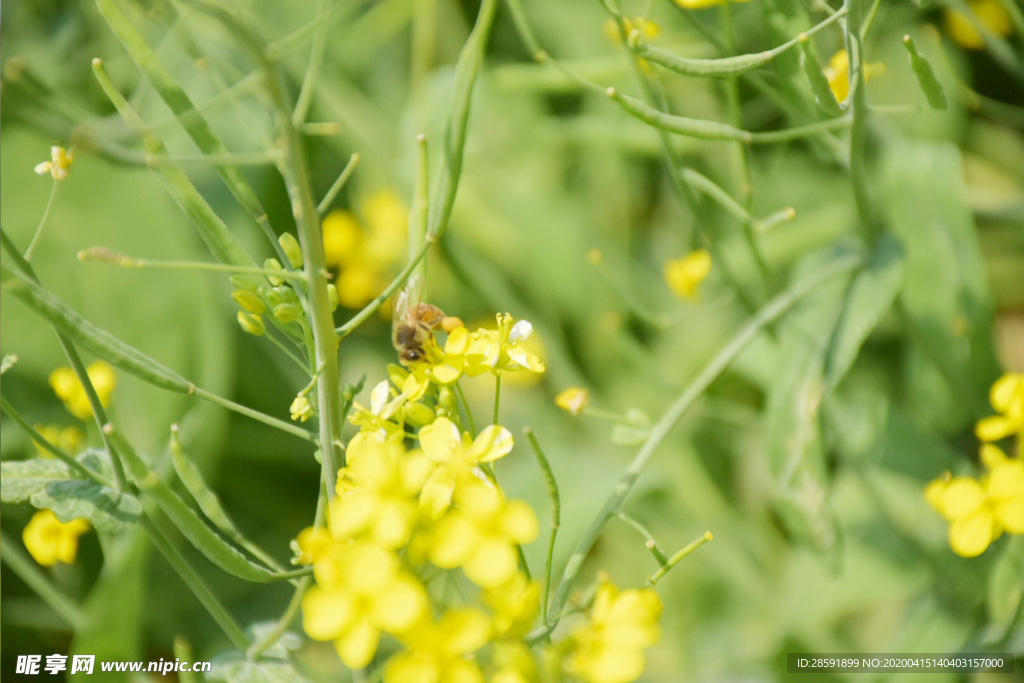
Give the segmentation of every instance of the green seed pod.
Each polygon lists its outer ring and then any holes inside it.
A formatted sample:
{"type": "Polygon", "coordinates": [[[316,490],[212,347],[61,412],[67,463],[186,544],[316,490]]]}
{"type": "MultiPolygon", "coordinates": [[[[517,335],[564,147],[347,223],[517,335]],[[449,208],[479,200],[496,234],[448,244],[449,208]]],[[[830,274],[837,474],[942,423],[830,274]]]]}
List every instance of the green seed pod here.
{"type": "Polygon", "coordinates": [[[241,290],[251,292],[255,292],[264,283],[259,277],[245,274],[237,274],[230,277],[230,281],[235,288],[241,290]]]}
{"type": "MultiPolygon", "coordinates": [[[[283,271],[284,269],[280,262],[275,258],[269,258],[264,261],[264,268],[270,270],[283,271]]],[[[266,277],[274,287],[283,285],[285,281],[282,278],[271,276],[266,277]]]]}
{"type": "Polygon", "coordinates": [[[440,407],[446,411],[449,415],[456,416],[459,414],[458,409],[457,397],[454,391],[448,386],[440,386],[438,393],[438,399],[440,407]]]}
{"type": "Polygon", "coordinates": [[[801,45],[802,51],[801,64],[812,92],[819,107],[832,117],[842,113],[842,109],[838,103],[820,64],[815,56],[809,41],[803,41],[801,45]]]}
{"type": "Polygon", "coordinates": [[[255,336],[260,336],[266,333],[265,325],[260,316],[242,311],[238,311],[237,315],[237,319],[240,326],[244,331],[255,336]]]}
{"type": "Polygon", "coordinates": [[[293,235],[289,233],[283,233],[278,240],[280,245],[285,253],[292,267],[297,269],[302,267],[303,263],[303,258],[301,249],[299,243],[293,235]]]}
{"type": "Polygon", "coordinates": [[[931,65],[927,59],[917,51],[916,47],[909,35],[904,35],[903,40],[904,46],[908,52],[912,69],[924,94],[931,108],[939,110],[947,109],[948,103],[944,90],[931,65]]]}
{"type": "Polygon", "coordinates": [[[328,300],[330,309],[333,313],[338,308],[339,302],[339,296],[338,291],[335,285],[331,283],[327,283],[328,300]]]}
{"type": "Polygon", "coordinates": [[[266,310],[266,306],[259,296],[251,291],[241,290],[234,290],[231,295],[232,299],[244,310],[250,313],[257,315],[264,313],[266,310]]]}
{"type": "Polygon", "coordinates": [[[303,318],[303,310],[298,304],[288,303],[281,303],[273,307],[273,316],[280,322],[286,324],[303,318]]]}

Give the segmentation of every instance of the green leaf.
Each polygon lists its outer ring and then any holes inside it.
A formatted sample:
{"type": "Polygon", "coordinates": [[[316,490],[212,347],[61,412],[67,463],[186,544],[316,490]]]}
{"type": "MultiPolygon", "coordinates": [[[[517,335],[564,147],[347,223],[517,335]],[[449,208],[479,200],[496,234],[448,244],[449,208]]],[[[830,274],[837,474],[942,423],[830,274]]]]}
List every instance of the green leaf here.
{"type": "Polygon", "coordinates": [[[0,501],[7,503],[21,503],[28,502],[33,494],[43,489],[51,483],[77,478],[69,466],[56,459],[33,459],[22,461],[6,461],[0,464],[0,501]]]}
{"type": "Polygon", "coordinates": [[[884,234],[880,239],[867,265],[856,277],[846,297],[841,316],[830,341],[825,360],[825,384],[830,389],[834,389],[848,372],[859,354],[861,347],[884,315],[892,306],[903,284],[904,253],[901,244],[889,234],[884,234]]]}
{"type": "MultiPolygon", "coordinates": [[[[212,661],[212,671],[206,675],[208,680],[223,681],[230,683],[307,683],[309,679],[296,671],[294,666],[288,659],[290,652],[298,649],[302,644],[302,638],[295,633],[285,632],[263,654],[259,662],[249,661],[242,652],[234,651],[217,656],[212,661]]],[[[245,631],[250,642],[260,642],[277,626],[276,622],[267,622],[252,623],[245,631]]]]}
{"type": "Polygon", "coordinates": [[[1019,618],[1018,605],[1024,597],[1024,537],[1017,536],[1011,538],[991,574],[988,589],[987,606],[990,623],[1003,629],[1009,627],[1015,617],[1019,618]]]}

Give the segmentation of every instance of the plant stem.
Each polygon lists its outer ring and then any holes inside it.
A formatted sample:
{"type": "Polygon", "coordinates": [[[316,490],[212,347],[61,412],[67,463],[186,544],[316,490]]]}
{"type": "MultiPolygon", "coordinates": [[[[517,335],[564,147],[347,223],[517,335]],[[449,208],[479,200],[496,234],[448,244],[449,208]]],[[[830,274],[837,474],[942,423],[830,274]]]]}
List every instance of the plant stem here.
{"type": "Polygon", "coordinates": [[[852,98],[852,120],[850,140],[850,173],[854,197],[863,234],[869,248],[873,245],[878,236],[878,228],[872,211],[865,173],[865,148],[867,132],[867,118],[869,113],[867,100],[865,63],[859,29],[861,21],[858,0],[844,0],[848,15],[846,21],[846,35],[847,49],[851,62],[850,88],[853,89],[852,98]]]}
{"type": "Polygon", "coordinates": [[[354,152],[339,176],[325,195],[317,207],[317,211],[318,215],[323,216],[329,208],[354,171],[360,160],[360,155],[354,152]]]}
{"type": "Polygon", "coordinates": [[[496,426],[499,422],[500,393],[501,391],[501,375],[500,372],[496,374],[495,387],[495,393],[493,413],[492,424],[496,426]]]}
{"type": "Polygon", "coordinates": [[[0,559],[59,616],[74,630],[82,623],[82,616],[79,607],[66,596],[53,586],[48,578],[31,559],[22,552],[21,548],[4,534],[0,533],[0,559]]]}
{"type": "Polygon", "coordinates": [[[452,386],[459,400],[462,404],[465,410],[471,434],[475,437],[477,433],[472,412],[469,404],[458,381],[456,381],[452,386]]]}
{"type": "Polygon", "coordinates": [[[59,181],[54,178],[47,202],[44,211],[37,228],[31,241],[25,252],[25,260],[30,262],[32,253],[38,242],[42,234],[50,213],[57,191],[59,181]]]}
{"type": "Polygon", "coordinates": [[[193,261],[163,261],[129,257],[102,247],[94,247],[78,252],[77,256],[80,261],[100,261],[126,268],[143,269],[195,270],[239,274],[253,274],[299,281],[307,281],[306,273],[299,271],[278,270],[256,267],[238,266],[230,264],[193,261]]]}
{"type": "Polygon", "coordinates": [[[713,535],[709,532],[705,532],[701,537],[695,540],[670,557],[648,581],[646,585],[651,588],[672,569],[679,562],[698,548],[709,541],[713,540],[713,535]]]}
{"type": "Polygon", "coordinates": [[[258,659],[262,653],[278,641],[283,634],[287,631],[300,607],[302,598],[312,582],[312,577],[306,576],[301,580],[284,612],[273,629],[266,635],[264,639],[252,645],[246,653],[247,658],[254,660],[258,659]]]}
{"type": "Polygon", "coordinates": [[[323,62],[327,33],[329,26],[327,19],[329,0],[319,0],[317,10],[316,24],[313,36],[313,43],[306,71],[292,115],[292,122],[294,126],[299,126],[304,123],[311,105],[321,66],[323,62]]]}
{"type": "MultiPolygon", "coordinates": [[[[862,258],[851,258],[826,269],[775,297],[744,325],[731,340],[687,387],[652,429],[648,439],[641,448],[600,511],[580,540],[563,573],[550,612],[557,614],[561,612],[569,596],[571,585],[591,549],[608,521],[615,513],[664,439],[686,412],[716,379],[723,374],[763,329],[781,316],[798,301],[821,286],[827,280],[845,274],[862,265],[862,258]]],[[[558,621],[543,627],[530,638],[534,640],[551,632],[558,621]]]]}
{"type": "Polygon", "coordinates": [[[551,502],[551,531],[549,538],[545,566],[545,571],[541,604],[541,621],[547,623],[548,608],[554,549],[558,530],[560,526],[560,495],[556,479],[548,461],[532,429],[527,427],[524,432],[533,450],[546,481],[551,502]]]}
{"type": "Polygon", "coordinates": [[[664,565],[669,561],[669,557],[661,550],[653,536],[641,523],[618,510],[615,514],[616,517],[639,533],[645,540],[645,546],[653,555],[660,566],[664,565]]]}

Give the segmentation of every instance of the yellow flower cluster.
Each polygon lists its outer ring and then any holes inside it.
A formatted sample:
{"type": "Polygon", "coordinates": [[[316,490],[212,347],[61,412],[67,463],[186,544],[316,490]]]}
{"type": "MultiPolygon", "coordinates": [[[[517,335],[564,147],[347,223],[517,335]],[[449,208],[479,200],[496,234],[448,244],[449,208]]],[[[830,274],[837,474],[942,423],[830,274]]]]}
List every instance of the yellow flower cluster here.
{"type": "MultiPolygon", "coordinates": [[[[64,403],[68,411],[80,420],[87,420],[92,417],[93,412],[84,387],[71,367],[62,367],[53,371],[49,377],[49,383],[55,393],[64,403]]],[[[94,388],[101,405],[105,408],[109,406],[111,397],[118,381],[113,367],[102,361],[97,361],[89,365],[86,370],[90,381],[94,388]]]]}
{"type": "MultiPolygon", "coordinates": [[[[390,364],[388,378],[371,389],[369,407],[354,402],[350,421],[360,429],[347,445],[345,466],[339,471],[333,500],[329,503],[326,526],[303,529],[295,541],[296,563],[312,565],[316,582],[302,598],[304,631],[313,639],[332,642],[344,665],[363,670],[380,654],[384,683],[537,683],[539,664],[525,639],[540,615],[541,586],[522,569],[520,548],[536,539],[539,531],[536,513],[526,502],[508,498],[495,478],[491,464],[509,455],[515,446],[511,431],[495,423],[473,435],[461,428],[459,410],[448,384],[463,376],[519,370],[543,372],[543,365],[520,345],[533,332],[528,323],[499,314],[497,329],[469,332],[462,325],[453,326],[442,349],[430,334],[425,361],[404,368],[390,364]],[[448,604],[443,586],[455,583],[461,597],[457,605],[448,604]]],[[[618,591],[609,584],[600,588],[591,617],[564,643],[541,645],[541,664],[561,668],[592,683],[627,683],[638,678],[643,668],[642,650],[657,639],[658,598],[650,591],[618,591]]]]}
{"type": "MultiPolygon", "coordinates": [[[[845,101],[849,94],[850,82],[850,68],[849,55],[845,49],[841,49],[834,54],[824,68],[824,72],[831,90],[837,101],[841,102],[845,101]]],[[[879,62],[865,64],[865,81],[885,74],[885,65],[879,62]]]]}
{"type": "Polygon", "coordinates": [[[78,518],[65,523],[60,521],[50,509],[37,511],[24,529],[22,536],[26,548],[38,564],[45,566],[52,566],[58,562],[73,563],[77,554],[79,537],[88,531],[90,527],[87,521],[78,518]]]}
{"type": "Polygon", "coordinates": [[[989,399],[998,414],[981,420],[976,424],[976,434],[982,442],[981,457],[986,472],[977,479],[967,476],[952,477],[948,472],[925,488],[925,499],[950,522],[949,542],[953,551],[963,557],[979,556],[1004,532],[1011,534],[1024,534],[1024,461],[1019,457],[1008,457],[993,441],[1016,436],[1020,448],[1024,448],[1024,374],[1007,373],[992,386],[989,399]]]}
{"type": "MultiPolygon", "coordinates": [[[[63,427],[55,425],[42,425],[38,424],[33,427],[45,440],[67,453],[74,455],[80,452],[85,439],[83,432],[77,426],[69,426],[63,427]]],[[[49,451],[33,441],[40,458],[50,458],[54,457],[49,451]]]]}
{"type": "Polygon", "coordinates": [[[944,13],[946,29],[952,39],[964,48],[975,50],[982,50],[985,46],[985,38],[975,25],[975,20],[997,36],[1006,38],[1013,33],[1013,21],[1008,11],[1001,0],[967,0],[967,6],[974,18],[958,10],[946,9],[944,13]]]}
{"type": "MultiPolygon", "coordinates": [[[[694,10],[702,9],[718,5],[725,4],[725,0],[675,0],[676,4],[685,9],[694,10]]],[[[731,0],[734,2],[746,2],[750,0],[731,0]]]]}
{"type": "Polygon", "coordinates": [[[50,174],[56,180],[63,180],[67,178],[69,174],[69,169],[74,160],[73,150],[66,150],[62,147],[58,146],[51,146],[51,160],[39,163],[34,168],[35,173],[42,175],[50,174]]]}
{"type": "Polygon", "coordinates": [[[399,197],[390,189],[383,189],[365,198],[358,206],[362,221],[354,213],[343,210],[332,211],[324,219],[322,225],[325,259],[328,266],[339,270],[337,283],[341,304],[348,308],[358,308],[369,302],[384,289],[388,281],[388,272],[404,255],[408,227],[408,209],[399,197]]]}
{"type": "Polygon", "coordinates": [[[686,255],[679,259],[667,261],[664,266],[664,277],[670,289],[675,295],[684,300],[692,300],[698,296],[699,287],[709,274],[712,266],[712,259],[710,253],[703,249],[698,249],[686,255]]]}

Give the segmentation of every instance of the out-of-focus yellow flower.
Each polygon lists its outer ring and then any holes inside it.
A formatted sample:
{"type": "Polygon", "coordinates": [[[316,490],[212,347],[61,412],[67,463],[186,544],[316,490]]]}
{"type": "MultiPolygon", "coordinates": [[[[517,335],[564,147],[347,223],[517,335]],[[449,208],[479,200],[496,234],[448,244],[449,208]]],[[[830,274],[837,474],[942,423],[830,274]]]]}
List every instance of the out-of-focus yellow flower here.
{"type": "Polygon", "coordinates": [[[323,219],[322,228],[326,265],[340,270],[336,283],[340,304],[349,308],[361,307],[377,296],[387,283],[389,270],[403,257],[407,238],[407,225],[408,209],[394,192],[385,188],[366,197],[358,205],[363,223],[353,213],[343,210],[334,210],[323,219]]]}
{"type": "Polygon", "coordinates": [[[333,538],[328,530],[322,527],[308,527],[300,532],[291,546],[296,555],[292,563],[306,566],[311,565],[329,549],[333,542],[333,538]]]}
{"type": "Polygon", "coordinates": [[[338,495],[330,505],[330,532],[335,539],[342,540],[353,538],[365,533],[374,544],[387,549],[396,549],[406,544],[419,517],[418,497],[427,478],[434,467],[434,463],[420,451],[407,452],[403,444],[378,440],[361,440],[351,443],[348,452],[348,465],[340,471],[336,487],[338,495]]]}
{"type": "Polygon", "coordinates": [[[51,146],[51,160],[40,163],[34,167],[34,171],[40,175],[44,175],[48,173],[56,180],[63,180],[67,178],[69,174],[69,169],[74,159],[73,149],[66,150],[62,147],[58,146],[51,146]]]}
{"type": "Polygon", "coordinates": [[[317,582],[304,596],[302,602],[304,631],[316,641],[332,641],[343,662],[352,669],[362,669],[371,661],[378,647],[381,632],[399,634],[409,630],[428,613],[426,590],[412,575],[402,569],[394,553],[366,542],[333,543],[316,558],[313,571],[317,582]]]}
{"type": "MultiPolygon", "coordinates": [[[[640,17],[631,18],[624,17],[623,22],[627,37],[635,30],[639,30],[642,38],[649,40],[655,39],[660,33],[660,27],[654,21],[640,17]]],[[[618,23],[615,19],[610,18],[605,21],[603,28],[608,40],[617,46],[622,44],[622,40],[618,23]]]]}
{"type": "MultiPolygon", "coordinates": [[[[824,72],[833,94],[838,102],[845,101],[849,93],[850,66],[848,53],[845,49],[841,49],[832,56],[824,68],[824,72]]],[[[885,65],[881,62],[865,64],[865,80],[868,81],[873,78],[880,76],[885,73],[885,65]]]]}
{"type": "Polygon", "coordinates": [[[712,262],[710,253],[703,249],[698,249],[679,259],[669,261],[665,263],[663,271],[666,282],[673,293],[681,299],[688,300],[696,298],[701,284],[707,277],[711,270],[712,262]]]}
{"type": "Polygon", "coordinates": [[[290,418],[294,421],[305,422],[316,413],[310,400],[305,396],[297,396],[293,401],[290,407],[290,418]]]}
{"type": "Polygon", "coordinates": [[[590,399],[590,395],[588,389],[577,387],[568,387],[556,396],[555,402],[558,407],[569,412],[576,417],[589,403],[590,399]]]}
{"type": "Polygon", "coordinates": [[[513,436],[506,428],[492,424],[484,429],[473,440],[468,433],[460,434],[458,427],[447,418],[441,417],[419,431],[420,445],[423,452],[438,465],[425,484],[420,499],[421,507],[431,519],[435,519],[448,509],[457,485],[462,482],[475,480],[478,465],[495,461],[510,453],[514,444],[513,436]]]}
{"type": "MultiPolygon", "coordinates": [[[[64,402],[65,406],[70,413],[81,420],[88,420],[93,414],[86,392],[73,369],[69,367],[62,367],[53,371],[49,377],[49,382],[56,395],[64,402]]],[[[109,406],[112,393],[116,386],[117,380],[114,368],[105,362],[97,361],[87,367],[87,375],[95,390],[101,404],[104,408],[109,406]]]]}
{"type": "MultiPolygon", "coordinates": [[[[64,427],[52,425],[40,425],[36,424],[35,429],[43,438],[66,453],[74,455],[79,452],[84,442],[85,437],[81,430],[75,426],[64,427]]],[[[52,454],[34,441],[33,442],[41,458],[54,458],[52,454]]]]}
{"type": "Polygon", "coordinates": [[[491,678],[491,683],[537,683],[539,679],[536,664],[530,652],[529,647],[520,641],[499,641],[494,643],[492,656],[496,669],[491,678]]]}
{"type": "Polygon", "coordinates": [[[497,488],[472,478],[456,489],[453,507],[435,524],[430,538],[429,559],[436,566],[447,569],[461,567],[467,578],[483,588],[495,588],[512,581],[517,571],[516,546],[531,542],[538,534],[538,522],[532,509],[526,502],[515,500],[507,501],[497,488]]]}
{"type": "Polygon", "coordinates": [[[490,641],[490,621],[483,612],[472,608],[450,609],[436,622],[424,621],[408,632],[398,637],[409,649],[395,655],[388,661],[384,673],[384,683],[483,683],[484,678],[478,664],[469,657],[490,641]]]}
{"type": "MultiPolygon", "coordinates": [[[[979,22],[998,36],[1005,37],[1011,35],[1013,28],[1012,19],[1009,13],[1000,0],[967,0],[967,4],[970,11],[979,22]]],[[[985,38],[968,15],[956,10],[946,9],[944,13],[947,32],[953,40],[963,47],[972,50],[982,50],[985,46],[985,38]]]]}
{"type": "Polygon", "coordinates": [[[989,398],[992,406],[998,415],[987,417],[978,422],[975,429],[977,437],[984,442],[996,441],[1014,434],[1024,436],[1024,373],[1006,373],[992,385],[989,398]]]}
{"type": "Polygon", "coordinates": [[[529,630],[537,616],[540,605],[540,586],[538,582],[528,579],[525,574],[517,572],[511,580],[500,586],[483,592],[483,599],[493,612],[494,633],[501,638],[517,639],[523,637],[529,630]]]}
{"type": "Polygon", "coordinates": [[[36,562],[43,566],[52,566],[58,562],[73,563],[77,554],[79,537],[88,531],[90,526],[85,519],[75,519],[65,523],[60,521],[50,509],[37,511],[24,529],[22,535],[25,546],[36,562]]]}
{"type": "Polygon", "coordinates": [[[988,445],[981,456],[989,472],[979,480],[968,477],[952,477],[947,474],[929,484],[925,490],[925,500],[951,523],[949,531],[949,543],[954,552],[964,557],[974,557],[981,554],[1005,531],[1011,534],[1024,534],[1024,462],[1017,458],[1011,459],[995,446],[988,445]]]}
{"type": "Polygon", "coordinates": [[[658,595],[650,589],[619,591],[613,584],[605,582],[599,587],[593,608],[586,623],[577,628],[572,637],[572,647],[566,667],[569,672],[591,683],[628,683],[639,678],[645,667],[644,649],[653,645],[660,639],[660,629],[657,623],[663,606],[658,595]]]}
{"type": "MultiPolygon", "coordinates": [[[[676,4],[683,8],[693,10],[702,9],[718,5],[724,4],[725,0],[674,0],[676,4]]],[[[731,0],[734,2],[746,2],[750,0],[731,0]]]]}

